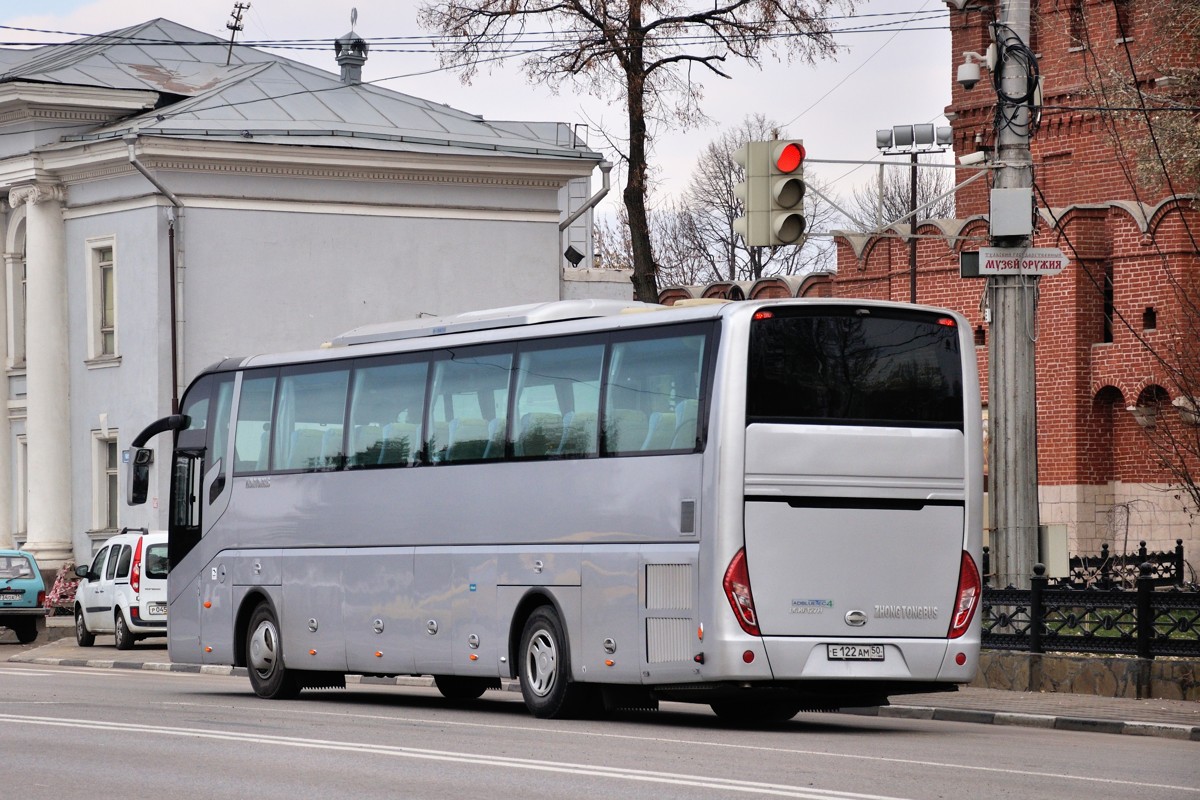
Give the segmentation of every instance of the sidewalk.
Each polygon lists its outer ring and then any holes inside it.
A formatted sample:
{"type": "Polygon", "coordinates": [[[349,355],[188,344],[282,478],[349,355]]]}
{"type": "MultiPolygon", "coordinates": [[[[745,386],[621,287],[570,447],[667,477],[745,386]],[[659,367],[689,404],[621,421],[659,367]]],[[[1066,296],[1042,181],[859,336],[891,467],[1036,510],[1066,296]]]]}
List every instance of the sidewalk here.
{"type": "MultiPolygon", "coordinates": [[[[893,698],[890,706],[844,710],[848,714],[897,718],[928,719],[1170,738],[1200,742],[1200,702],[1109,698],[1081,694],[1016,692],[965,687],[956,692],[900,696],[893,698]]],[[[0,658],[8,661],[81,667],[135,669],[245,675],[244,668],[170,663],[165,638],[154,638],[139,642],[131,650],[119,651],[112,646],[111,636],[98,636],[96,646],[81,649],[75,643],[71,617],[52,617],[43,640],[40,636],[35,646],[9,654],[9,646],[0,646],[0,658]]],[[[431,679],[364,679],[348,676],[347,684],[362,683],[431,686],[431,679]]],[[[506,682],[506,688],[513,691],[516,682],[506,682]]]]}

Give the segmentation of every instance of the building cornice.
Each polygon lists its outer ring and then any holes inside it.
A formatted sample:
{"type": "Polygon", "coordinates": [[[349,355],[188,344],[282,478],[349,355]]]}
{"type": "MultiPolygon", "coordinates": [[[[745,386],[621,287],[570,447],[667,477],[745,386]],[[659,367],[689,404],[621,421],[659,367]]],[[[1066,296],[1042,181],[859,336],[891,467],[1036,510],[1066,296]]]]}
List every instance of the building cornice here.
{"type": "Polygon", "coordinates": [[[14,81],[0,84],[0,114],[24,111],[31,116],[53,113],[78,114],[78,117],[66,116],[60,119],[98,120],[102,121],[133,112],[143,111],[154,107],[158,100],[158,92],[146,90],[116,89],[14,81]]]}
{"type": "MultiPolygon", "coordinates": [[[[294,145],[198,141],[137,137],[134,151],[145,168],[158,171],[231,175],[247,177],[273,177],[376,182],[401,182],[558,189],[569,179],[589,176],[595,163],[590,160],[478,155],[474,154],[362,150],[343,148],[317,148],[294,145]]],[[[115,140],[68,147],[59,145],[41,152],[43,166],[69,183],[99,180],[131,172],[127,142],[115,140]]]]}

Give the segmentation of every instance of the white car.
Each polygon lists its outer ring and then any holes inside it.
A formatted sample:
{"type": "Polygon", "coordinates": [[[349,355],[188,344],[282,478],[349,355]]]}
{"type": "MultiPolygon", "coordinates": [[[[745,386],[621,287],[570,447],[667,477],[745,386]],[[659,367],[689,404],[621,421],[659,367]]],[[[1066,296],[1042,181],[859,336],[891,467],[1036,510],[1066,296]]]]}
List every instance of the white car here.
{"type": "Polygon", "coordinates": [[[121,533],[107,540],[90,565],[79,565],[75,573],[82,579],[77,587],[74,612],[77,643],[83,647],[92,647],[97,633],[114,633],[117,650],[130,649],[137,640],[151,636],[167,636],[167,591],[168,549],[166,532],[150,532],[145,529],[124,529],[121,533]]]}

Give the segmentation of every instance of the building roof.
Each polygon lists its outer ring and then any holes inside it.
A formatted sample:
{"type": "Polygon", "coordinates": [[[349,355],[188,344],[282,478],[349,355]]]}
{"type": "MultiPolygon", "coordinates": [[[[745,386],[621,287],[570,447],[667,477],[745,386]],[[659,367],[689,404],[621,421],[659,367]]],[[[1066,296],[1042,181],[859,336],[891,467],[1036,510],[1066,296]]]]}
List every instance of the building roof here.
{"type": "MultiPolygon", "coordinates": [[[[457,151],[490,151],[500,154],[598,160],[602,157],[577,143],[565,124],[494,122],[450,107],[372,85],[345,83],[335,74],[248,46],[229,47],[229,42],[161,18],[116,31],[80,39],[72,43],[18,51],[0,49],[0,84],[17,82],[157,92],[160,99],[153,110],[62,139],[66,142],[119,138],[129,133],[190,138],[251,138],[257,141],[324,146],[425,151],[450,147],[457,151]]],[[[334,63],[332,40],[329,61],[334,63]]]]}

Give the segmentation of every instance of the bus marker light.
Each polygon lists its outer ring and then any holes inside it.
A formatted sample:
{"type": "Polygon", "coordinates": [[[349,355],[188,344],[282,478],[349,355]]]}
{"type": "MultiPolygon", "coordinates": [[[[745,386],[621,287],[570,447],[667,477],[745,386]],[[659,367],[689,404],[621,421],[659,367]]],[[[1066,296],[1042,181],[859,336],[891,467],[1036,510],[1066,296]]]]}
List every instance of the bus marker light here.
{"type": "Polygon", "coordinates": [[[946,317],[942,317],[937,320],[937,324],[951,328],[956,327],[956,322],[952,318],[946,317]]]}
{"type": "Polygon", "coordinates": [[[755,659],[755,655],[753,651],[745,650],[742,656],[744,663],[751,664],[755,659]]]}
{"type": "Polygon", "coordinates": [[[210,646],[206,646],[203,650],[207,653],[211,653],[212,651],[212,647],[210,646]]]}
{"type": "Polygon", "coordinates": [[[773,312],[769,311],[758,311],[752,317],[754,321],[759,321],[771,319],[774,317],[773,312]]]}
{"type": "Polygon", "coordinates": [[[611,659],[606,659],[604,663],[605,663],[606,666],[610,667],[614,666],[615,662],[611,659]]]}
{"type": "Polygon", "coordinates": [[[704,653],[703,652],[696,654],[693,658],[694,661],[699,664],[703,664],[705,661],[704,653]]]}
{"type": "Polygon", "coordinates": [[[469,660],[474,661],[478,660],[478,655],[474,653],[473,653],[469,655],[469,660]]]}
{"type": "Polygon", "coordinates": [[[211,601],[205,601],[203,604],[204,608],[209,609],[212,605],[211,601]]]}
{"type": "Polygon", "coordinates": [[[698,627],[697,632],[698,640],[703,641],[704,633],[704,628],[702,622],[698,627]]]}
{"type": "Polygon", "coordinates": [[[311,656],[315,656],[317,652],[314,648],[309,650],[309,655],[311,656]]]}
{"type": "Polygon", "coordinates": [[[967,658],[966,653],[958,652],[955,657],[955,661],[957,665],[962,666],[966,664],[967,658]]]}
{"type": "Polygon", "coordinates": [[[383,655],[381,651],[376,651],[374,655],[378,658],[381,658],[383,655]]]}

